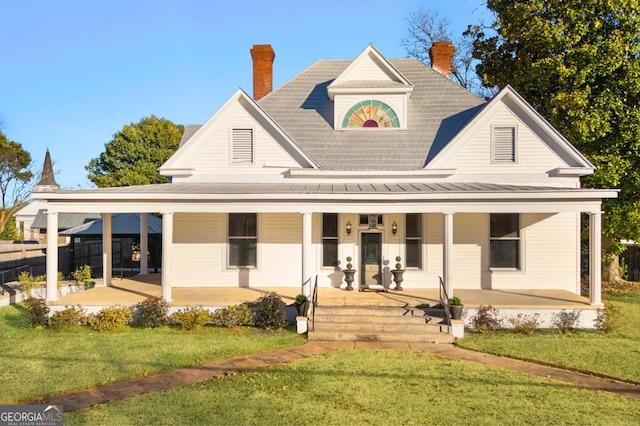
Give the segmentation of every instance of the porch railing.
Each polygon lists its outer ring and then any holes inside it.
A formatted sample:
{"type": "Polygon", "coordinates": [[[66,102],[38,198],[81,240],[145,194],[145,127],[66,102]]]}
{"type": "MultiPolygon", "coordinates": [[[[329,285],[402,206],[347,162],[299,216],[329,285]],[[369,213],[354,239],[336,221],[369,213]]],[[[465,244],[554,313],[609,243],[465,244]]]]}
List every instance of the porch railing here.
{"type": "Polygon", "coordinates": [[[311,331],[314,331],[315,327],[315,312],[318,300],[318,275],[316,275],[312,293],[311,296],[311,305],[310,309],[311,321],[311,331]]]}
{"type": "Polygon", "coordinates": [[[440,306],[444,308],[445,312],[446,321],[447,327],[447,332],[450,333],[451,331],[451,318],[449,306],[449,297],[445,286],[442,277],[439,277],[440,291],[439,296],[439,300],[440,306]]]}

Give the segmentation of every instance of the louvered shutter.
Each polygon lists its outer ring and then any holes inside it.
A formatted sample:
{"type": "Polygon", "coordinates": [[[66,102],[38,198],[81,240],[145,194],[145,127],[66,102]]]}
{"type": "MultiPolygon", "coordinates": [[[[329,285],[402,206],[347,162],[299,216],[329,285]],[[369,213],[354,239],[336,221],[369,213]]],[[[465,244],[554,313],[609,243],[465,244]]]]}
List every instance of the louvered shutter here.
{"type": "Polygon", "coordinates": [[[236,164],[241,163],[253,163],[254,155],[253,129],[233,129],[232,134],[232,163],[236,164]]]}
{"type": "Polygon", "coordinates": [[[492,161],[501,162],[515,162],[515,149],[516,131],[515,127],[494,127],[492,134],[492,161]]]}

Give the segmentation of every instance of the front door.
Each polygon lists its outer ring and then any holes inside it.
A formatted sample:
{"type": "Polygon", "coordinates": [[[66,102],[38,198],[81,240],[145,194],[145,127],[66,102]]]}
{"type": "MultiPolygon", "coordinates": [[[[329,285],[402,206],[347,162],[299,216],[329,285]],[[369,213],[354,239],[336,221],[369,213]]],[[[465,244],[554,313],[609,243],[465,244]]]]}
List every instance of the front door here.
{"type": "Polygon", "coordinates": [[[361,287],[365,287],[373,285],[383,285],[381,264],[382,260],[381,252],[382,250],[382,234],[378,232],[363,232],[361,235],[361,281],[361,287]]]}

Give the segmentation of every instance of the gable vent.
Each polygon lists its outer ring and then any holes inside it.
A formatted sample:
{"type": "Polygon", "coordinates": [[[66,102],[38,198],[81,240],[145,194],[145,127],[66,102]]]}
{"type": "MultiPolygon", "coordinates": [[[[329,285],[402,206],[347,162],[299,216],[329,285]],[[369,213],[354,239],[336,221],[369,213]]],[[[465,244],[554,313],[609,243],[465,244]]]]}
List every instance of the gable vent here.
{"type": "Polygon", "coordinates": [[[254,160],[254,150],[253,129],[233,129],[232,134],[232,163],[237,164],[244,164],[242,163],[251,164],[254,160]]]}
{"type": "Polygon", "coordinates": [[[515,152],[516,132],[515,127],[495,127],[492,129],[491,154],[491,160],[497,162],[515,162],[516,158],[515,152]]]}

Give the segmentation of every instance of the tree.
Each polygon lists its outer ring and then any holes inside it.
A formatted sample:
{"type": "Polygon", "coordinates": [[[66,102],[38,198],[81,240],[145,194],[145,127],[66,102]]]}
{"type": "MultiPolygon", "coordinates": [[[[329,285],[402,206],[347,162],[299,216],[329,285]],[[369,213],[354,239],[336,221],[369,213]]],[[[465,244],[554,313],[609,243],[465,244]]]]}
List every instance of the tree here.
{"type": "Polygon", "coordinates": [[[10,141],[0,130],[0,194],[2,203],[0,211],[0,232],[4,231],[11,218],[16,212],[22,208],[29,194],[28,189],[28,185],[33,176],[31,169],[31,156],[29,152],[23,149],[22,145],[18,142],[10,141]]]}
{"type": "Polygon", "coordinates": [[[429,51],[434,42],[445,41],[452,42],[456,48],[452,63],[451,72],[453,80],[462,87],[479,96],[487,98],[495,94],[493,90],[483,86],[475,71],[476,60],[473,58],[472,51],[473,46],[469,38],[461,37],[455,41],[449,29],[450,23],[448,19],[440,16],[439,12],[422,8],[409,15],[407,34],[401,41],[408,55],[416,58],[428,65],[432,65],[429,55],[429,51]]]}
{"type": "Polygon", "coordinates": [[[185,126],[175,124],[168,120],[152,116],[144,118],[138,123],[132,123],[123,127],[119,132],[115,133],[112,140],[105,144],[105,151],[97,158],[92,159],[85,169],[89,172],[88,179],[98,187],[108,187],[142,185],[168,182],[168,178],[159,174],[157,170],[176,150],[179,145],[185,126]]]}
{"type": "Polygon", "coordinates": [[[637,136],[640,132],[640,8],[637,0],[569,0],[561,2],[545,2],[537,0],[487,0],[487,7],[496,14],[492,27],[471,26],[466,34],[473,38],[474,55],[480,62],[476,69],[486,87],[511,85],[597,166],[595,174],[584,179],[585,187],[621,188],[618,200],[605,200],[602,205],[606,213],[603,224],[603,235],[610,241],[609,252],[614,260],[608,279],[618,280],[619,276],[615,269],[616,257],[623,249],[619,243],[620,239],[640,240],[640,140],[637,136]]]}

